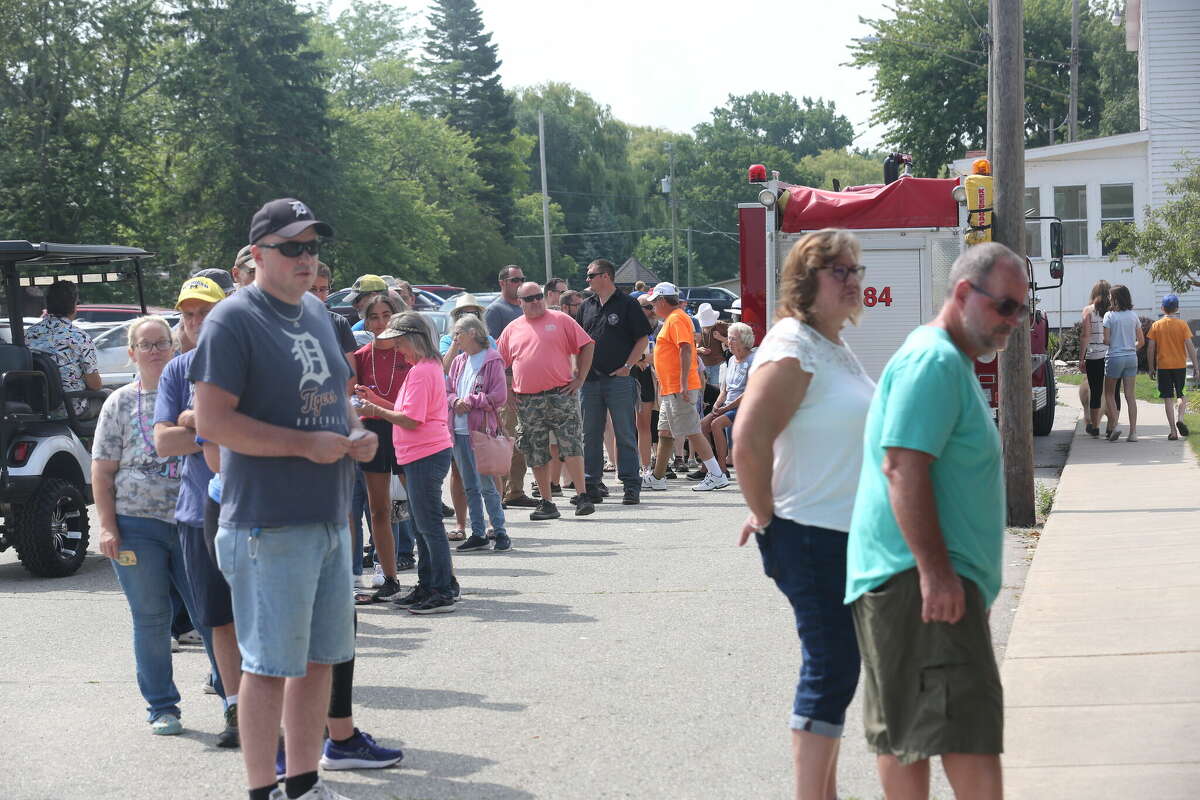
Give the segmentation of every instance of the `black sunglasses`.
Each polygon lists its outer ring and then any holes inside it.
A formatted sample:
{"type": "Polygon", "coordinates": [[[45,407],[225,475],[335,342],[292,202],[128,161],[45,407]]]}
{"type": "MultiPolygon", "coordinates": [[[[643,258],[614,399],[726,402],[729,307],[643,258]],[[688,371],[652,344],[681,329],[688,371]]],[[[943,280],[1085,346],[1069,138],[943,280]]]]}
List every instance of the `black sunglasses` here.
{"type": "Polygon", "coordinates": [[[967,282],[971,289],[993,300],[993,308],[1000,316],[1007,317],[1011,317],[1020,314],[1028,314],[1030,310],[1029,305],[1020,303],[1010,298],[999,298],[973,283],[967,282]]]}
{"type": "Polygon", "coordinates": [[[530,303],[540,301],[544,299],[544,293],[538,293],[531,295],[518,297],[520,301],[530,303]]]}
{"type": "Polygon", "coordinates": [[[506,281],[512,283],[521,283],[525,282],[525,278],[522,276],[514,276],[503,279],[506,281]]]}
{"type": "Polygon", "coordinates": [[[311,255],[318,255],[321,247],[321,243],[319,239],[314,239],[306,242],[291,240],[275,244],[259,244],[258,247],[278,250],[280,254],[288,258],[296,258],[306,252],[311,255]]]}
{"type": "Polygon", "coordinates": [[[585,279],[589,281],[600,276],[608,273],[601,271],[599,272],[590,272],[585,274],[585,279]]]}

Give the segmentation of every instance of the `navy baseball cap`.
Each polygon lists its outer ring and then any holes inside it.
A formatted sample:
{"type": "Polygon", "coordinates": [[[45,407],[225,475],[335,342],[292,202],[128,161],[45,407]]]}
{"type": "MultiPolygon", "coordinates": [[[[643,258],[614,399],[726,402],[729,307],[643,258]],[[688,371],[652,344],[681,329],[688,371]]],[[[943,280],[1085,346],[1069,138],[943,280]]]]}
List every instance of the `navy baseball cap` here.
{"type": "Polygon", "coordinates": [[[333,229],[329,224],[316,219],[313,213],[305,203],[293,198],[283,198],[269,201],[255,213],[250,224],[249,240],[252,245],[271,233],[286,238],[292,237],[313,226],[319,236],[328,238],[333,236],[333,229]]]}

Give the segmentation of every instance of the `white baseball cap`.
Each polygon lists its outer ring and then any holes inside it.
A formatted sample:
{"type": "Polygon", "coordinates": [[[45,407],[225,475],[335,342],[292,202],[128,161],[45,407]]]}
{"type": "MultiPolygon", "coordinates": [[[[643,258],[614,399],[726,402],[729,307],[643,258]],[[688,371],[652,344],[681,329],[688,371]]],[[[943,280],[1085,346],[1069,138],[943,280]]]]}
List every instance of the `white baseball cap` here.
{"type": "Polygon", "coordinates": [[[714,309],[710,303],[702,303],[699,307],[696,313],[696,317],[701,327],[706,328],[711,327],[716,324],[719,318],[719,313],[714,309]]]}
{"type": "Polygon", "coordinates": [[[659,297],[665,296],[678,297],[678,289],[673,283],[667,282],[659,282],[649,294],[649,299],[653,301],[659,297]]]}

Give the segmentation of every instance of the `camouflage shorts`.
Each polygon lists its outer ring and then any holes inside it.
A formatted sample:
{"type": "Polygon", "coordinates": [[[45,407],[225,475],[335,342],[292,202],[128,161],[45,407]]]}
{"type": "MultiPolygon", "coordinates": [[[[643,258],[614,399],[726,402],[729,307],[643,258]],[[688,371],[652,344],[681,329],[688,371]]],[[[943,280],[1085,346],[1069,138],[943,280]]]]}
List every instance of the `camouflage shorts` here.
{"type": "Polygon", "coordinates": [[[550,433],[554,433],[561,457],[583,456],[582,425],[576,394],[550,394],[517,395],[517,413],[518,419],[516,441],[517,447],[525,455],[528,465],[533,468],[542,466],[550,461],[550,433]]]}

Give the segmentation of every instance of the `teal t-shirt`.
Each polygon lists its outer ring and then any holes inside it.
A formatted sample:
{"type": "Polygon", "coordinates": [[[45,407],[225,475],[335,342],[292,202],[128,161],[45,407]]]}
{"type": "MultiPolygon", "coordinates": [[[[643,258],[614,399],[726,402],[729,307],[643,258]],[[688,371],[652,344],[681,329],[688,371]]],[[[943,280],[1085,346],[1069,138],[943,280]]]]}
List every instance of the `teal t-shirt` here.
{"type": "Polygon", "coordinates": [[[1005,509],[1005,498],[1000,437],[970,359],[956,347],[946,330],[924,325],[912,332],[884,369],[868,413],[864,435],[864,456],[848,538],[846,604],[898,573],[916,567],[915,559],[900,531],[890,505],[887,480],[881,469],[886,449],[894,446],[932,454],[931,474],[940,527],[956,573],[977,583],[989,607],[1000,590],[1005,509]]]}

